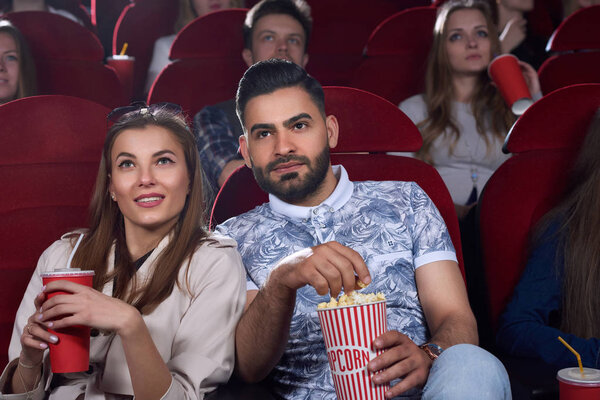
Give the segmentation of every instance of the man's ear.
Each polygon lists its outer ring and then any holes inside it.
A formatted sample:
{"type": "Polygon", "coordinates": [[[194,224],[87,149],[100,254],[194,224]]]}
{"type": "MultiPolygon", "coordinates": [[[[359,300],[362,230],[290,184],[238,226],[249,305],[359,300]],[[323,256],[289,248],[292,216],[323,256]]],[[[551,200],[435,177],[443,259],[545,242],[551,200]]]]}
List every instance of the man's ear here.
{"type": "Polygon", "coordinates": [[[325,121],[326,125],[328,143],[330,148],[336,148],[338,141],[339,129],[339,125],[337,119],[334,115],[327,116],[325,121]]]}
{"type": "Polygon", "coordinates": [[[245,163],[248,168],[252,168],[252,166],[251,159],[249,154],[248,147],[247,138],[245,134],[239,137],[239,141],[240,151],[244,159],[245,163]]]}
{"type": "Polygon", "coordinates": [[[244,61],[247,65],[249,67],[253,65],[253,55],[251,50],[246,48],[246,49],[243,50],[241,54],[244,61]]]}
{"type": "Polygon", "coordinates": [[[306,53],[305,53],[302,58],[301,63],[302,68],[306,69],[305,68],[307,64],[309,59],[309,55],[306,53]]]}

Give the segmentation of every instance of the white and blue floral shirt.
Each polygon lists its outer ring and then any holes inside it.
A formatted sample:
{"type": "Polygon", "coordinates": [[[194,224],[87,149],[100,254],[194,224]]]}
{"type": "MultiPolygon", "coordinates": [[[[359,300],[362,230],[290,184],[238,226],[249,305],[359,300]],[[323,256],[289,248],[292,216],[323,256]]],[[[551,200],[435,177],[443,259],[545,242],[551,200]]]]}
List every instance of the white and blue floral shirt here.
{"type": "MultiPolygon", "coordinates": [[[[415,269],[422,265],[439,260],[456,260],[455,251],[443,219],[433,202],[415,182],[377,181],[351,182],[343,166],[334,166],[334,172],[338,178],[336,189],[323,203],[315,207],[304,207],[291,205],[270,194],[270,201],[246,213],[228,220],[217,227],[217,232],[236,239],[247,273],[247,290],[259,289],[265,283],[270,272],[281,259],[299,250],[330,241],[336,241],[357,251],[363,258],[370,271],[372,282],[365,292],[384,292],[387,302],[388,328],[407,334],[417,344],[425,343],[429,336],[424,314],[418,296],[415,280],[415,269]]],[[[316,309],[319,302],[328,301],[330,297],[318,295],[313,287],[305,286],[297,291],[296,305],[290,329],[289,341],[283,356],[271,375],[279,394],[288,399],[336,399],[335,393],[316,309]]]]}

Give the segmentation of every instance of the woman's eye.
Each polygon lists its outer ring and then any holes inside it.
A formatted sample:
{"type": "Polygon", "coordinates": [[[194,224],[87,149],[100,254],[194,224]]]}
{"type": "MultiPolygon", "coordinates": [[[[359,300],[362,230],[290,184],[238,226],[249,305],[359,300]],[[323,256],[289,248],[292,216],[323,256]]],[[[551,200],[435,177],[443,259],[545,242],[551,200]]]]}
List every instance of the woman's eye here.
{"type": "Polygon", "coordinates": [[[488,32],[483,30],[481,30],[477,32],[477,35],[480,37],[488,37],[488,32]]]}
{"type": "Polygon", "coordinates": [[[14,62],[18,62],[18,56],[16,55],[7,55],[6,57],[6,61],[14,62]]]}
{"type": "Polygon", "coordinates": [[[129,168],[134,166],[133,162],[130,160],[125,160],[121,162],[118,165],[119,168],[129,168]]]}
{"type": "Polygon", "coordinates": [[[162,164],[168,164],[173,163],[173,160],[167,157],[161,157],[157,162],[157,164],[161,165],[162,164]]]}
{"type": "Polygon", "coordinates": [[[461,37],[461,35],[457,33],[450,35],[449,39],[452,43],[453,42],[460,39],[461,37]]]}

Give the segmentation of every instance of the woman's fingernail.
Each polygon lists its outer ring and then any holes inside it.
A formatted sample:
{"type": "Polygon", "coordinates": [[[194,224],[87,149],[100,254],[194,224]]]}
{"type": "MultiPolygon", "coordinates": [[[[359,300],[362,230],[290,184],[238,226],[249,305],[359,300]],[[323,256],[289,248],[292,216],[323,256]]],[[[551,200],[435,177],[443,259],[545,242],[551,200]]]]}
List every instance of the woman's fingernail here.
{"type": "Polygon", "coordinates": [[[45,292],[46,288],[46,285],[44,285],[41,290],[42,290],[42,293],[45,292]]]}
{"type": "Polygon", "coordinates": [[[45,343],[40,343],[40,347],[44,349],[45,349],[49,346],[45,343]]]}
{"type": "Polygon", "coordinates": [[[51,335],[50,337],[50,341],[54,343],[56,343],[58,341],[58,337],[54,335],[51,335]]]}
{"type": "Polygon", "coordinates": [[[49,321],[51,322],[47,322],[47,327],[52,327],[53,326],[53,322],[49,321]]]}
{"type": "Polygon", "coordinates": [[[43,314],[38,314],[38,317],[37,315],[36,319],[41,320],[43,319],[43,314]]]}

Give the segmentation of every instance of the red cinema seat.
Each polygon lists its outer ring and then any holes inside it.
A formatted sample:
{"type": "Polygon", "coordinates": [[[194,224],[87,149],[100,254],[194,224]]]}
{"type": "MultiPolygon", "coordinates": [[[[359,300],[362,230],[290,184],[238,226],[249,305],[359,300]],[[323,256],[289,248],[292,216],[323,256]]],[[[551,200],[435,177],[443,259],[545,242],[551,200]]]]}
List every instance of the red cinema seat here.
{"type": "Polygon", "coordinates": [[[81,0],[46,0],[47,4],[48,4],[55,8],[60,9],[67,11],[79,19],[83,24],[86,28],[95,33],[97,32],[96,27],[91,18],[91,16],[87,9],[81,4],[81,0]]]}
{"type": "Polygon", "coordinates": [[[14,316],[32,272],[42,251],[64,233],[74,228],[87,226],[87,209],[97,172],[106,130],[106,116],[110,109],[96,103],[75,97],[61,96],[34,96],[13,101],[0,106],[0,184],[7,195],[0,198],[0,220],[4,223],[0,233],[0,314],[0,369],[7,363],[7,350],[14,320],[14,316]]]}
{"type": "Polygon", "coordinates": [[[99,103],[111,108],[123,105],[126,101],[121,84],[114,70],[103,63],[103,49],[98,39],[92,32],[75,22],[61,16],[45,12],[28,11],[7,14],[6,18],[10,20],[22,33],[29,45],[36,64],[38,90],[38,94],[56,94],[80,97],[99,103]]]}
{"type": "Polygon", "coordinates": [[[578,52],[553,55],[546,60],[540,67],[538,72],[541,88],[543,93],[547,94],[557,89],[565,87],[570,85],[584,83],[600,83],[600,49],[594,51],[578,52]]]}
{"type": "Polygon", "coordinates": [[[242,28],[247,9],[228,9],[214,12],[198,18],[187,25],[177,36],[171,48],[170,58],[174,61],[165,67],[154,82],[148,97],[148,103],[169,102],[180,104],[190,117],[207,105],[213,104],[233,98],[236,92],[238,83],[247,67],[242,58],[243,42],[242,28]]]}
{"type": "Polygon", "coordinates": [[[124,8],[114,28],[112,47],[112,54],[120,54],[125,42],[128,43],[126,54],[135,57],[133,91],[133,98],[139,100],[144,98],[144,91],[147,73],[151,60],[155,41],[160,37],[172,34],[178,11],[178,3],[171,0],[150,0],[133,2],[124,8]]]}
{"type": "MultiPolygon", "coordinates": [[[[327,114],[332,114],[336,116],[340,125],[340,134],[338,144],[331,152],[332,164],[342,163],[348,171],[350,178],[357,181],[364,180],[391,180],[416,181],[432,199],[440,211],[447,225],[455,247],[461,270],[464,274],[459,228],[454,206],[448,191],[437,171],[429,165],[417,159],[387,155],[388,151],[417,151],[422,144],[421,134],[409,118],[393,104],[378,96],[358,89],[343,87],[324,87],[327,114]],[[370,131],[374,134],[364,134],[370,131]]],[[[225,183],[217,196],[211,215],[211,228],[231,217],[247,211],[267,201],[267,194],[260,189],[252,176],[251,170],[244,166],[234,172],[225,183]]]]}
{"type": "Polygon", "coordinates": [[[530,231],[536,223],[558,200],[564,189],[569,170],[593,116],[600,105],[600,84],[584,84],[560,89],[544,97],[533,105],[519,118],[509,134],[506,145],[508,150],[514,155],[499,167],[489,180],[482,194],[480,202],[480,226],[483,257],[490,303],[490,317],[493,328],[497,329],[498,318],[507,304],[525,266],[528,258],[530,231]]]}
{"type": "Polygon", "coordinates": [[[378,25],[372,33],[366,46],[366,53],[354,75],[351,86],[363,89],[380,95],[394,104],[398,104],[403,100],[413,95],[423,92],[424,88],[428,54],[433,40],[433,29],[436,17],[436,9],[432,7],[417,7],[402,11],[391,16],[378,25]]]}
{"type": "Polygon", "coordinates": [[[389,16],[406,8],[422,5],[427,5],[429,1],[421,0],[393,1],[385,0],[370,0],[367,5],[363,0],[346,0],[342,3],[337,0],[318,0],[310,2],[313,21],[313,31],[308,46],[309,61],[306,67],[307,71],[323,85],[349,85],[355,70],[360,64],[364,48],[373,29],[382,21],[389,16]]]}
{"type": "Polygon", "coordinates": [[[547,51],[558,52],[592,49],[600,49],[600,5],[594,5],[579,10],[567,17],[558,27],[552,35],[547,46],[547,51]]]}

